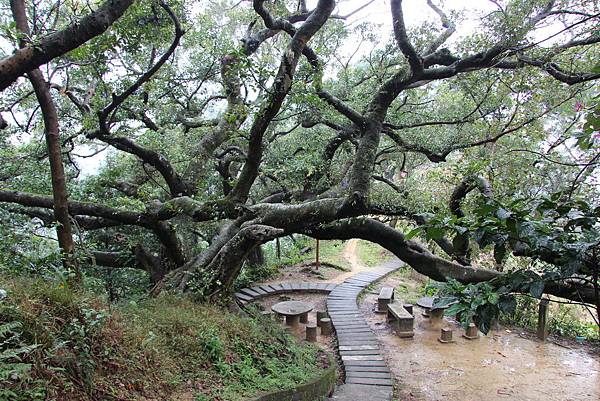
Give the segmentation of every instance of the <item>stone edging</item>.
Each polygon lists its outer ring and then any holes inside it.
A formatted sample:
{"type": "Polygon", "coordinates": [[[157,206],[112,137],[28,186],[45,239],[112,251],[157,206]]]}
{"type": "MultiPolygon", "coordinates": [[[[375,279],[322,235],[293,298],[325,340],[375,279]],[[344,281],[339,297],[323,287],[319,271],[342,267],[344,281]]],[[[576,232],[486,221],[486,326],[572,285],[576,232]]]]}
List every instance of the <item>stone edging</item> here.
{"type": "Polygon", "coordinates": [[[280,390],[264,394],[249,401],[318,401],[325,400],[334,390],[336,379],[336,374],[337,366],[330,356],[329,359],[329,367],[315,378],[308,382],[291,389],[285,390],[280,390]]]}
{"type": "Polygon", "coordinates": [[[235,293],[234,295],[238,303],[244,306],[261,298],[273,295],[297,291],[329,294],[337,285],[333,283],[298,282],[286,282],[284,283],[263,285],[259,285],[242,289],[235,293]]]}

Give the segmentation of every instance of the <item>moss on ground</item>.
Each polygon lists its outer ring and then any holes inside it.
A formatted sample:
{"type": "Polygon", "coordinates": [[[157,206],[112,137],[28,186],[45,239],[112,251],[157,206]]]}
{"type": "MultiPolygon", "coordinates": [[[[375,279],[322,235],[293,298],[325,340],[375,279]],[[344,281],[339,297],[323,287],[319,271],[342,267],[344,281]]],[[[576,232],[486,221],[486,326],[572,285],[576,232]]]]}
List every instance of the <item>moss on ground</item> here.
{"type": "Polygon", "coordinates": [[[174,400],[246,400],[263,391],[291,388],[310,379],[327,365],[327,357],[316,348],[299,344],[278,325],[269,319],[241,317],[214,306],[198,305],[183,297],[167,296],[111,307],[94,294],[74,292],[51,282],[33,280],[0,278],[0,287],[8,294],[0,303],[0,400],[132,400],[151,399],[174,400]]]}

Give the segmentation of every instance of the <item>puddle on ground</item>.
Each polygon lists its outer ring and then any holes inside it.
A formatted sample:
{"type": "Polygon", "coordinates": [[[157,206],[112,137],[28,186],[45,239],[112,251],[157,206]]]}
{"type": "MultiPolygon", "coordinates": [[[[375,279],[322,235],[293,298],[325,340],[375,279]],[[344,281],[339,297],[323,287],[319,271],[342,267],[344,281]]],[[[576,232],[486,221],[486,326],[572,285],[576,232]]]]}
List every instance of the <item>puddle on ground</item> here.
{"type": "Polygon", "coordinates": [[[397,400],[406,401],[418,400],[422,401],[445,400],[476,401],[487,400],[551,401],[600,400],[600,358],[589,353],[584,349],[571,349],[551,343],[542,343],[522,336],[517,332],[504,330],[494,331],[475,340],[467,340],[461,336],[463,332],[454,322],[446,320],[443,325],[454,328],[454,343],[443,344],[438,341],[441,329],[432,327],[428,319],[421,315],[422,309],[415,306],[415,337],[411,339],[401,339],[394,335],[385,321],[385,315],[376,314],[372,311],[377,299],[377,294],[367,294],[360,308],[382,344],[387,361],[397,382],[397,400]]]}

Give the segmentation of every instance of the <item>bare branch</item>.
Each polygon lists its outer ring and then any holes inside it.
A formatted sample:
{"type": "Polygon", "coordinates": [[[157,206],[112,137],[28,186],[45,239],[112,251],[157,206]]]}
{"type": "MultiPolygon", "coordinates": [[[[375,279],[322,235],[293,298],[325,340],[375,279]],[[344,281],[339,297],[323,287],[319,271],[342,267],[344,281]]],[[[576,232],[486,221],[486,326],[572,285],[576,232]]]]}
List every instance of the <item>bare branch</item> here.
{"type": "Polygon", "coordinates": [[[423,62],[421,57],[417,53],[410,41],[407,34],[404,19],[402,8],[402,0],[391,0],[391,10],[393,18],[393,25],[395,37],[399,48],[407,59],[412,71],[413,75],[417,76],[421,74],[423,70],[423,62]]]}

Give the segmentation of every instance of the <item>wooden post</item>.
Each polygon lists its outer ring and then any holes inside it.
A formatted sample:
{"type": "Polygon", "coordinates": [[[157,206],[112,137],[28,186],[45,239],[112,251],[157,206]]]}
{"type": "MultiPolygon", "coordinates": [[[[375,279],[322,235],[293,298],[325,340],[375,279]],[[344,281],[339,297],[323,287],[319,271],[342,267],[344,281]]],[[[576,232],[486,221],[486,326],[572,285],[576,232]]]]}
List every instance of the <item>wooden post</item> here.
{"type": "Polygon", "coordinates": [[[542,299],[539,304],[538,323],[537,332],[537,338],[543,341],[546,341],[548,334],[548,325],[549,299],[542,299]]]}
{"type": "Polygon", "coordinates": [[[279,261],[281,258],[280,244],[279,237],[277,237],[276,240],[276,256],[279,261]]]}
{"type": "Polygon", "coordinates": [[[317,270],[318,270],[320,265],[319,256],[320,249],[319,248],[319,241],[317,238],[316,243],[316,261],[315,265],[317,270]]]}

